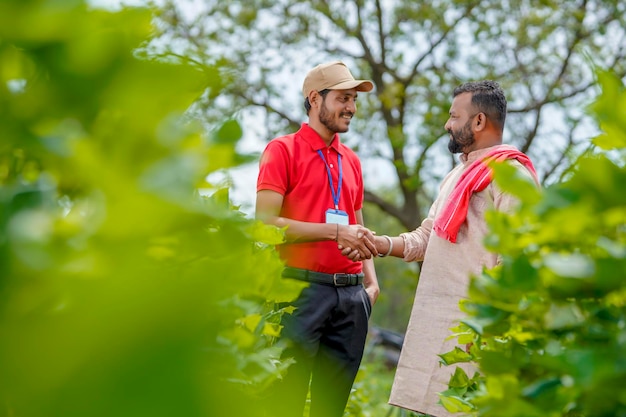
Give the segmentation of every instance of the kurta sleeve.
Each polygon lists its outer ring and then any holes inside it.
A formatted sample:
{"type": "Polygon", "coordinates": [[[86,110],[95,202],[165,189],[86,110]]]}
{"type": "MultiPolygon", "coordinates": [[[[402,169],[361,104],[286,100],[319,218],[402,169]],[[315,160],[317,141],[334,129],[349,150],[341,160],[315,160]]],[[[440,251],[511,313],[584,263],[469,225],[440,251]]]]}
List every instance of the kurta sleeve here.
{"type": "Polygon", "coordinates": [[[406,262],[417,261],[422,261],[425,254],[433,223],[432,219],[426,217],[419,227],[412,231],[400,234],[400,236],[404,242],[403,260],[406,262]]]}
{"type": "Polygon", "coordinates": [[[401,233],[400,236],[404,242],[403,260],[406,262],[417,261],[422,261],[424,258],[432,230],[438,201],[436,201],[430,208],[428,216],[424,219],[419,227],[410,232],[401,233]]]}

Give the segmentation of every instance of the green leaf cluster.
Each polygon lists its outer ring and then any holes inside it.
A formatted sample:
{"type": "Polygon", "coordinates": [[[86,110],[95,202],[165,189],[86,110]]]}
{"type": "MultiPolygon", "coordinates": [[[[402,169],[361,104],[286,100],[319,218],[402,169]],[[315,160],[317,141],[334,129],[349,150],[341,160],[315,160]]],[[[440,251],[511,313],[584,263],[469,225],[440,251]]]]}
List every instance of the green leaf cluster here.
{"type": "Polygon", "coordinates": [[[623,116],[626,111],[626,89],[616,76],[600,71],[597,76],[603,92],[591,109],[604,133],[594,141],[595,146],[573,166],[566,180],[538,193],[503,167],[496,169],[496,178],[503,188],[516,193],[522,203],[519,211],[513,215],[490,213],[491,233],[486,243],[502,256],[502,264],[471,279],[470,298],[462,305],[468,317],[454,335],[474,343],[466,358],[458,358],[452,353],[443,356],[448,362],[473,361],[479,366],[481,377],[477,380],[455,376],[451,381],[451,391],[442,394],[442,403],[451,411],[462,411],[481,416],[531,417],[536,416],[626,416],[626,396],[623,387],[626,380],[626,219],[626,197],[622,189],[626,179],[625,149],[626,127],[623,116]],[[464,381],[465,390],[458,391],[458,381],[464,381]]]}
{"type": "Polygon", "coordinates": [[[282,240],[282,232],[249,219],[229,204],[227,189],[204,198],[197,190],[207,187],[207,174],[237,164],[241,159],[234,148],[243,131],[236,120],[227,120],[206,130],[184,114],[206,88],[218,88],[222,80],[206,76],[218,74],[185,64],[140,59],[136,52],[153,34],[151,10],[127,7],[118,13],[90,8],[83,1],[9,0],[0,3],[0,288],[0,416],[180,416],[256,415],[254,401],[261,390],[279,375],[282,366],[274,360],[281,351],[270,343],[280,331],[279,318],[286,310],[273,311],[273,303],[293,299],[301,287],[280,280],[282,266],[272,246],[282,240]]]}

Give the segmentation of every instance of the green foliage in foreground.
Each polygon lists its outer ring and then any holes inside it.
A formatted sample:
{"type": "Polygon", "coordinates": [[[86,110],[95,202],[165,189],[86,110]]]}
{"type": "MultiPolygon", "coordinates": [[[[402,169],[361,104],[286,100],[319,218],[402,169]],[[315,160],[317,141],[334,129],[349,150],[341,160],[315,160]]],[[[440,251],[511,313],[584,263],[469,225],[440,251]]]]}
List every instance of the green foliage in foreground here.
{"type": "Polygon", "coordinates": [[[278,331],[265,309],[266,300],[283,301],[294,297],[299,287],[288,288],[279,280],[280,263],[271,247],[253,242],[278,243],[282,234],[248,220],[228,203],[227,195],[220,191],[211,198],[200,198],[195,190],[205,187],[206,174],[241,161],[233,148],[242,133],[237,122],[228,121],[205,136],[198,127],[185,123],[182,114],[207,87],[219,88],[220,80],[188,66],[142,61],[132,54],[151,34],[151,15],[147,10],[129,9],[114,13],[89,9],[80,1],[38,1],[18,0],[0,2],[0,285],[0,415],[21,417],[40,416],[89,417],[106,416],[255,416],[255,395],[277,375],[271,360],[277,353],[263,341],[278,331]]]}
{"type": "Polygon", "coordinates": [[[496,175],[503,187],[517,193],[525,204],[516,216],[491,215],[492,233],[488,239],[489,246],[503,255],[503,265],[474,278],[470,288],[470,299],[463,306],[469,317],[456,330],[459,343],[474,342],[469,355],[458,350],[441,358],[448,364],[473,360],[479,365],[480,375],[467,375],[458,369],[450,383],[450,390],[442,395],[442,401],[450,411],[460,411],[486,417],[626,417],[626,223],[626,194],[622,191],[626,180],[626,123],[626,90],[618,79],[606,73],[599,73],[603,93],[592,109],[604,133],[593,141],[601,149],[580,158],[565,182],[551,187],[540,193],[516,178],[503,166],[496,175]]]}

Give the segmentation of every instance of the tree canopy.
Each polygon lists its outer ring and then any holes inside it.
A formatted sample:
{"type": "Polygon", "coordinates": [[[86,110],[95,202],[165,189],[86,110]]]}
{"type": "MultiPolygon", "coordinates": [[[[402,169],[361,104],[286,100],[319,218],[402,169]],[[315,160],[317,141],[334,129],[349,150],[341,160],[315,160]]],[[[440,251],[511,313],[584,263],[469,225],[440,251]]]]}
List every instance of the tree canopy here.
{"type": "Polygon", "coordinates": [[[218,62],[227,81],[223,89],[208,91],[197,104],[198,116],[207,121],[236,113],[257,139],[266,140],[297,128],[304,119],[299,89],[306,70],[323,60],[342,59],[351,66],[356,76],[372,78],[376,91],[359,97],[359,111],[346,138],[365,162],[366,199],[396,219],[406,230],[418,226],[433,198],[437,182],[454,162],[445,149],[444,128],[453,88],[464,81],[489,78],[501,83],[509,101],[505,140],[531,155],[544,183],[555,183],[575,158],[588,146],[588,139],[597,132],[594,123],[581,109],[595,97],[593,65],[612,70],[620,78],[625,76],[626,5],[618,0],[532,1],[471,1],[441,0],[424,2],[406,1],[355,0],[294,2],[289,0],[209,1],[194,5],[192,14],[187,8],[192,2],[167,0],[159,12],[160,37],[146,51],[153,56],[184,61],[201,68],[212,68],[218,62]],[[384,193],[383,188],[392,188],[394,193],[384,193]]]}

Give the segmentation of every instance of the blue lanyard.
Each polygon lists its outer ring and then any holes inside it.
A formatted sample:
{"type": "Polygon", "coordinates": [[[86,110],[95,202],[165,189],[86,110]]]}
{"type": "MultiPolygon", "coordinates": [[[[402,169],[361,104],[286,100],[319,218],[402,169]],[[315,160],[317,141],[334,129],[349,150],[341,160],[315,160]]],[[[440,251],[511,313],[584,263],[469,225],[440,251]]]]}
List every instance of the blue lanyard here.
{"type": "Polygon", "coordinates": [[[341,154],[338,154],[338,165],[339,173],[337,191],[335,192],[333,185],[331,171],[329,166],[322,152],[318,148],[317,152],[322,159],[325,165],[326,165],[328,178],[331,191],[335,208],[337,211],[339,203],[342,184],[342,173],[341,154]]]}

